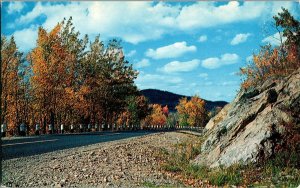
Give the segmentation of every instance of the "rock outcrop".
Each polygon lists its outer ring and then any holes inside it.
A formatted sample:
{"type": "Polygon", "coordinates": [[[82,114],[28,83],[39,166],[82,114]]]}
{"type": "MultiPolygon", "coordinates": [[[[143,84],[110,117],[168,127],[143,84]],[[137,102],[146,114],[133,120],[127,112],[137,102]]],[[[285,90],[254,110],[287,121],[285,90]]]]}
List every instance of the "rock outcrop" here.
{"type": "Polygon", "coordinates": [[[210,120],[205,129],[205,135],[206,139],[203,144],[201,150],[201,154],[192,162],[196,164],[207,165],[210,167],[227,166],[237,163],[246,164],[250,162],[256,162],[262,158],[266,159],[274,154],[274,148],[276,144],[285,133],[285,123],[292,123],[300,124],[300,68],[291,75],[280,79],[270,78],[264,82],[262,86],[246,91],[240,91],[234,101],[223,108],[220,113],[210,120]]]}

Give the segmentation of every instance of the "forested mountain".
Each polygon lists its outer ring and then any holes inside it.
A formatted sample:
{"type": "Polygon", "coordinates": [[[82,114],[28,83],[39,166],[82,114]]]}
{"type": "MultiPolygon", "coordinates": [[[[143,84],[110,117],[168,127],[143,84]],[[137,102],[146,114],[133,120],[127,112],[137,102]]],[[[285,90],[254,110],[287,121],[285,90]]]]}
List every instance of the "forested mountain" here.
{"type": "MultiPolygon", "coordinates": [[[[170,111],[175,111],[175,107],[178,103],[180,98],[187,97],[188,99],[192,98],[190,96],[186,96],[173,93],[172,92],[164,91],[156,89],[144,89],[146,90],[141,90],[141,92],[144,96],[148,98],[150,104],[160,104],[163,106],[168,105],[170,111]]],[[[218,106],[221,107],[225,106],[228,103],[224,101],[213,101],[205,100],[206,104],[206,108],[209,110],[213,109],[213,108],[218,106]]]]}

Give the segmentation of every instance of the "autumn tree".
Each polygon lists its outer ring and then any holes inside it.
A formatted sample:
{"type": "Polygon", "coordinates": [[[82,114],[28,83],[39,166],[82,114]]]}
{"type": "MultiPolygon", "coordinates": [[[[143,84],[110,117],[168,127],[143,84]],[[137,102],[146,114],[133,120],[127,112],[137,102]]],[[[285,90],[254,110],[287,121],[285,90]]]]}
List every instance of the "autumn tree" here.
{"type": "Polygon", "coordinates": [[[179,124],[182,126],[191,126],[195,127],[198,126],[205,126],[205,122],[206,123],[208,118],[207,113],[207,111],[205,107],[205,101],[201,99],[197,96],[193,96],[189,101],[187,98],[184,98],[180,99],[179,103],[176,107],[177,110],[179,115],[179,124]]]}
{"type": "Polygon", "coordinates": [[[152,109],[152,111],[150,115],[151,120],[150,123],[152,125],[162,127],[166,124],[166,119],[167,119],[163,112],[163,109],[160,104],[153,104],[152,109]]]}
{"type": "Polygon", "coordinates": [[[62,100],[64,108],[62,109],[61,118],[64,123],[80,123],[80,120],[83,119],[86,114],[85,109],[87,109],[87,102],[83,96],[86,90],[82,87],[83,83],[84,76],[86,73],[84,64],[86,59],[87,52],[88,36],[86,35],[82,38],[80,38],[80,32],[75,30],[75,28],[72,22],[72,16],[66,22],[66,18],[60,23],[61,27],[60,33],[61,43],[64,48],[69,55],[68,55],[65,63],[67,75],[67,79],[64,87],[65,93],[64,97],[62,100]]]}
{"type": "Polygon", "coordinates": [[[25,80],[24,73],[25,69],[21,70],[24,61],[22,53],[18,51],[14,38],[13,36],[8,40],[5,36],[1,36],[1,83],[2,87],[1,106],[2,110],[1,117],[1,122],[8,124],[8,129],[16,131],[16,125],[22,121],[25,121],[27,116],[24,114],[22,115],[23,110],[27,108],[27,104],[28,103],[24,104],[25,96],[24,92],[28,92],[26,87],[23,83],[25,83],[24,78],[25,80]],[[25,90],[22,93],[21,89],[25,90]]]}
{"type": "Polygon", "coordinates": [[[85,72],[83,82],[83,87],[85,87],[89,90],[89,94],[85,95],[86,99],[90,101],[91,106],[90,107],[94,114],[101,114],[102,120],[105,124],[106,129],[108,124],[113,124],[117,119],[120,113],[124,111],[127,105],[126,98],[131,95],[137,93],[137,89],[134,83],[137,73],[132,67],[129,62],[125,60],[121,46],[119,41],[115,40],[111,40],[106,47],[103,44],[98,35],[93,43],[91,43],[91,51],[87,53],[84,68],[85,72]],[[94,109],[98,109],[96,113],[94,109]]]}
{"type": "Polygon", "coordinates": [[[169,114],[169,110],[167,105],[165,106],[164,106],[162,110],[163,110],[163,113],[167,118],[169,114]]]}
{"type": "Polygon", "coordinates": [[[124,125],[124,123],[127,127],[128,128],[137,128],[136,126],[140,127],[140,123],[148,114],[149,113],[148,102],[144,95],[140,95],[142,96],[131,96],[127,97],[127,105],[125,109],[125,112],[120,114],[119,119],[118,118],[119,125],[124,125]]]}
{"type": "Polygon", "coordinates": [[[186,104],[187,106],[188,101],[186,97],[180,99],[178,105],[175,107],[179,115],[179,125],[182,126],[188,126],[189,124],[188,125],[188,120],[189,116],[186,109],[186,104]]]}
{"type": "Polygon", "coordinates": [[[271,46],[271,44],[266,45],[262,46],[258,54],[253,54],[253,61],[245,67],[240,70],[242,77],[243,75],[244,80],[241,87],[246,89],[253,86],[260,84],[265,80],[270,77],[280,77],[285,76],[289,74],[295,70],[300,67],[300,22],[293,17],[288,11],[288,10],[283,8],[281,13],[278,13],[278,15],[273,17],[275,22],[274,24],[279,34],[280,38],[280,46],[271,46]],[[283,37],[287,38],[284,42],[283,37]]]}
{"type": "Polygon", "coordinates": [[[177,123],[179,119],[178,117],[178,113],[169,113],[166,121],[166,124],[168,128],[175,128],[175,126],[177,123]]]}
{"type": "Polygon", "coordinates": [[[34,107],[36,113],[36,117],[39,117],[40,121],[43,121],[44,127],[47,121],[53,125],[58,124],[58,114],[64,110],[64,102],[65,90],[70,74],[67,68],[68,68],[67,63],[70,55],[66,49],[62,45],[60,36],[61,26],[59,23],[49,33],[41,27],[39,29],[37,42],[37,46],[28,54],[28,60],[31,64],[33,75],[31,79],[32,90],[34,107]]]}
{"type": "Polygon", "coordinates": [[[75,30],[72,21],[72,17],[59,23],[52,29],[48,31],[41,26],[38,31],[38,38],[35,47],[26,56],[30,66],[24,66],[22,54],[18,51],[13,37],[8,41],[5,36],[1,37],[1,56],[2,60],[1,73],[1,83],[3,86],[3,91],[1,106],[3,110],[1,117],[1,121],[7,120],[15,125],[21,122],[25,122],[32,125],[36,123],[41,123],[45,132],[47,123],[57,126],[60,124],[75,124],[79,123],[84,124],[105,124],[105,128],[115,123],[119,116],[125,112],[131,116],[131,120],[134,124],[139,120],[146,116],[145,112],[148,107],[146,99],[138,95],[138,91],[134,81],[138,74],[129,62],[125,60],[122,47],[120,41],[114,39],[109,41],[106,46],[100,39],[100,36],[96,36],[94,41],[89,41],[88,36],[81,37],[79,32],[75,30]],[[134,96],[130,103],[127,102],[129,96],[134,96]]]}

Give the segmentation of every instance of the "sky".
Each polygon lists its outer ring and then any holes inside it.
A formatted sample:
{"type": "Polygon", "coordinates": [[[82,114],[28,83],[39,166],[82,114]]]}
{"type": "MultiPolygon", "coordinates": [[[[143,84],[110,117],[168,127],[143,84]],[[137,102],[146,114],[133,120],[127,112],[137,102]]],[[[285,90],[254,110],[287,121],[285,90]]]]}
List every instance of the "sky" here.
{"type": "Polygon", "coordinates": [[[100,33],[101,40],[106,41],[114,38],[121,39],[125,57],[139,73],[138,77],[135,82],[139,89],[146,89],[150,88],[164,90],[188,96],[197,95],[204,99],[216,101],[217,100],[232,101],[239,89],[242,79],[236,73],[250,61],[253,53],[257,53],[260,46],[268,43],[279,45],[279,35],[272,23],[272,17],[281,11],[281,7],[286,7],[298,20],[300,12],[300,2],[279,1],[239,2],[234,1],[226,2],[169,2],[133,1],[111,2],[107,1],[71,2],[19,2],[2,2],[1,21],[1,33],[7,36],[14,36],[20,52],[28,53],[36,44],[38,26],[42,26],[49,31],[59,22],[72,16],[76,30],[80,31],[81,36],[88,34],[91,40],[100,33]]]}

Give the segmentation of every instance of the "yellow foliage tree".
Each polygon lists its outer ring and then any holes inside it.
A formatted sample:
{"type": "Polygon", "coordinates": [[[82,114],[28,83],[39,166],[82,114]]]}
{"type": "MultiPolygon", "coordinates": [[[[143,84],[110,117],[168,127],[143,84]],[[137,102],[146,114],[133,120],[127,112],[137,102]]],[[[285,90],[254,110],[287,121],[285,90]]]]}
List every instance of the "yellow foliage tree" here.
{"type": "Polygon", "coordinates": [[[191,126],[196,127],[201,126],[205,126],[208,116],[207,115],[207,111],[205,107],[205,101],[201,99],[197,96],[193,96],[189,101],[187,98],[184,98],[180,99],[179,103],[176,107],[177,111],[179,115],[179,124],[182,126],[191,126]]]}

